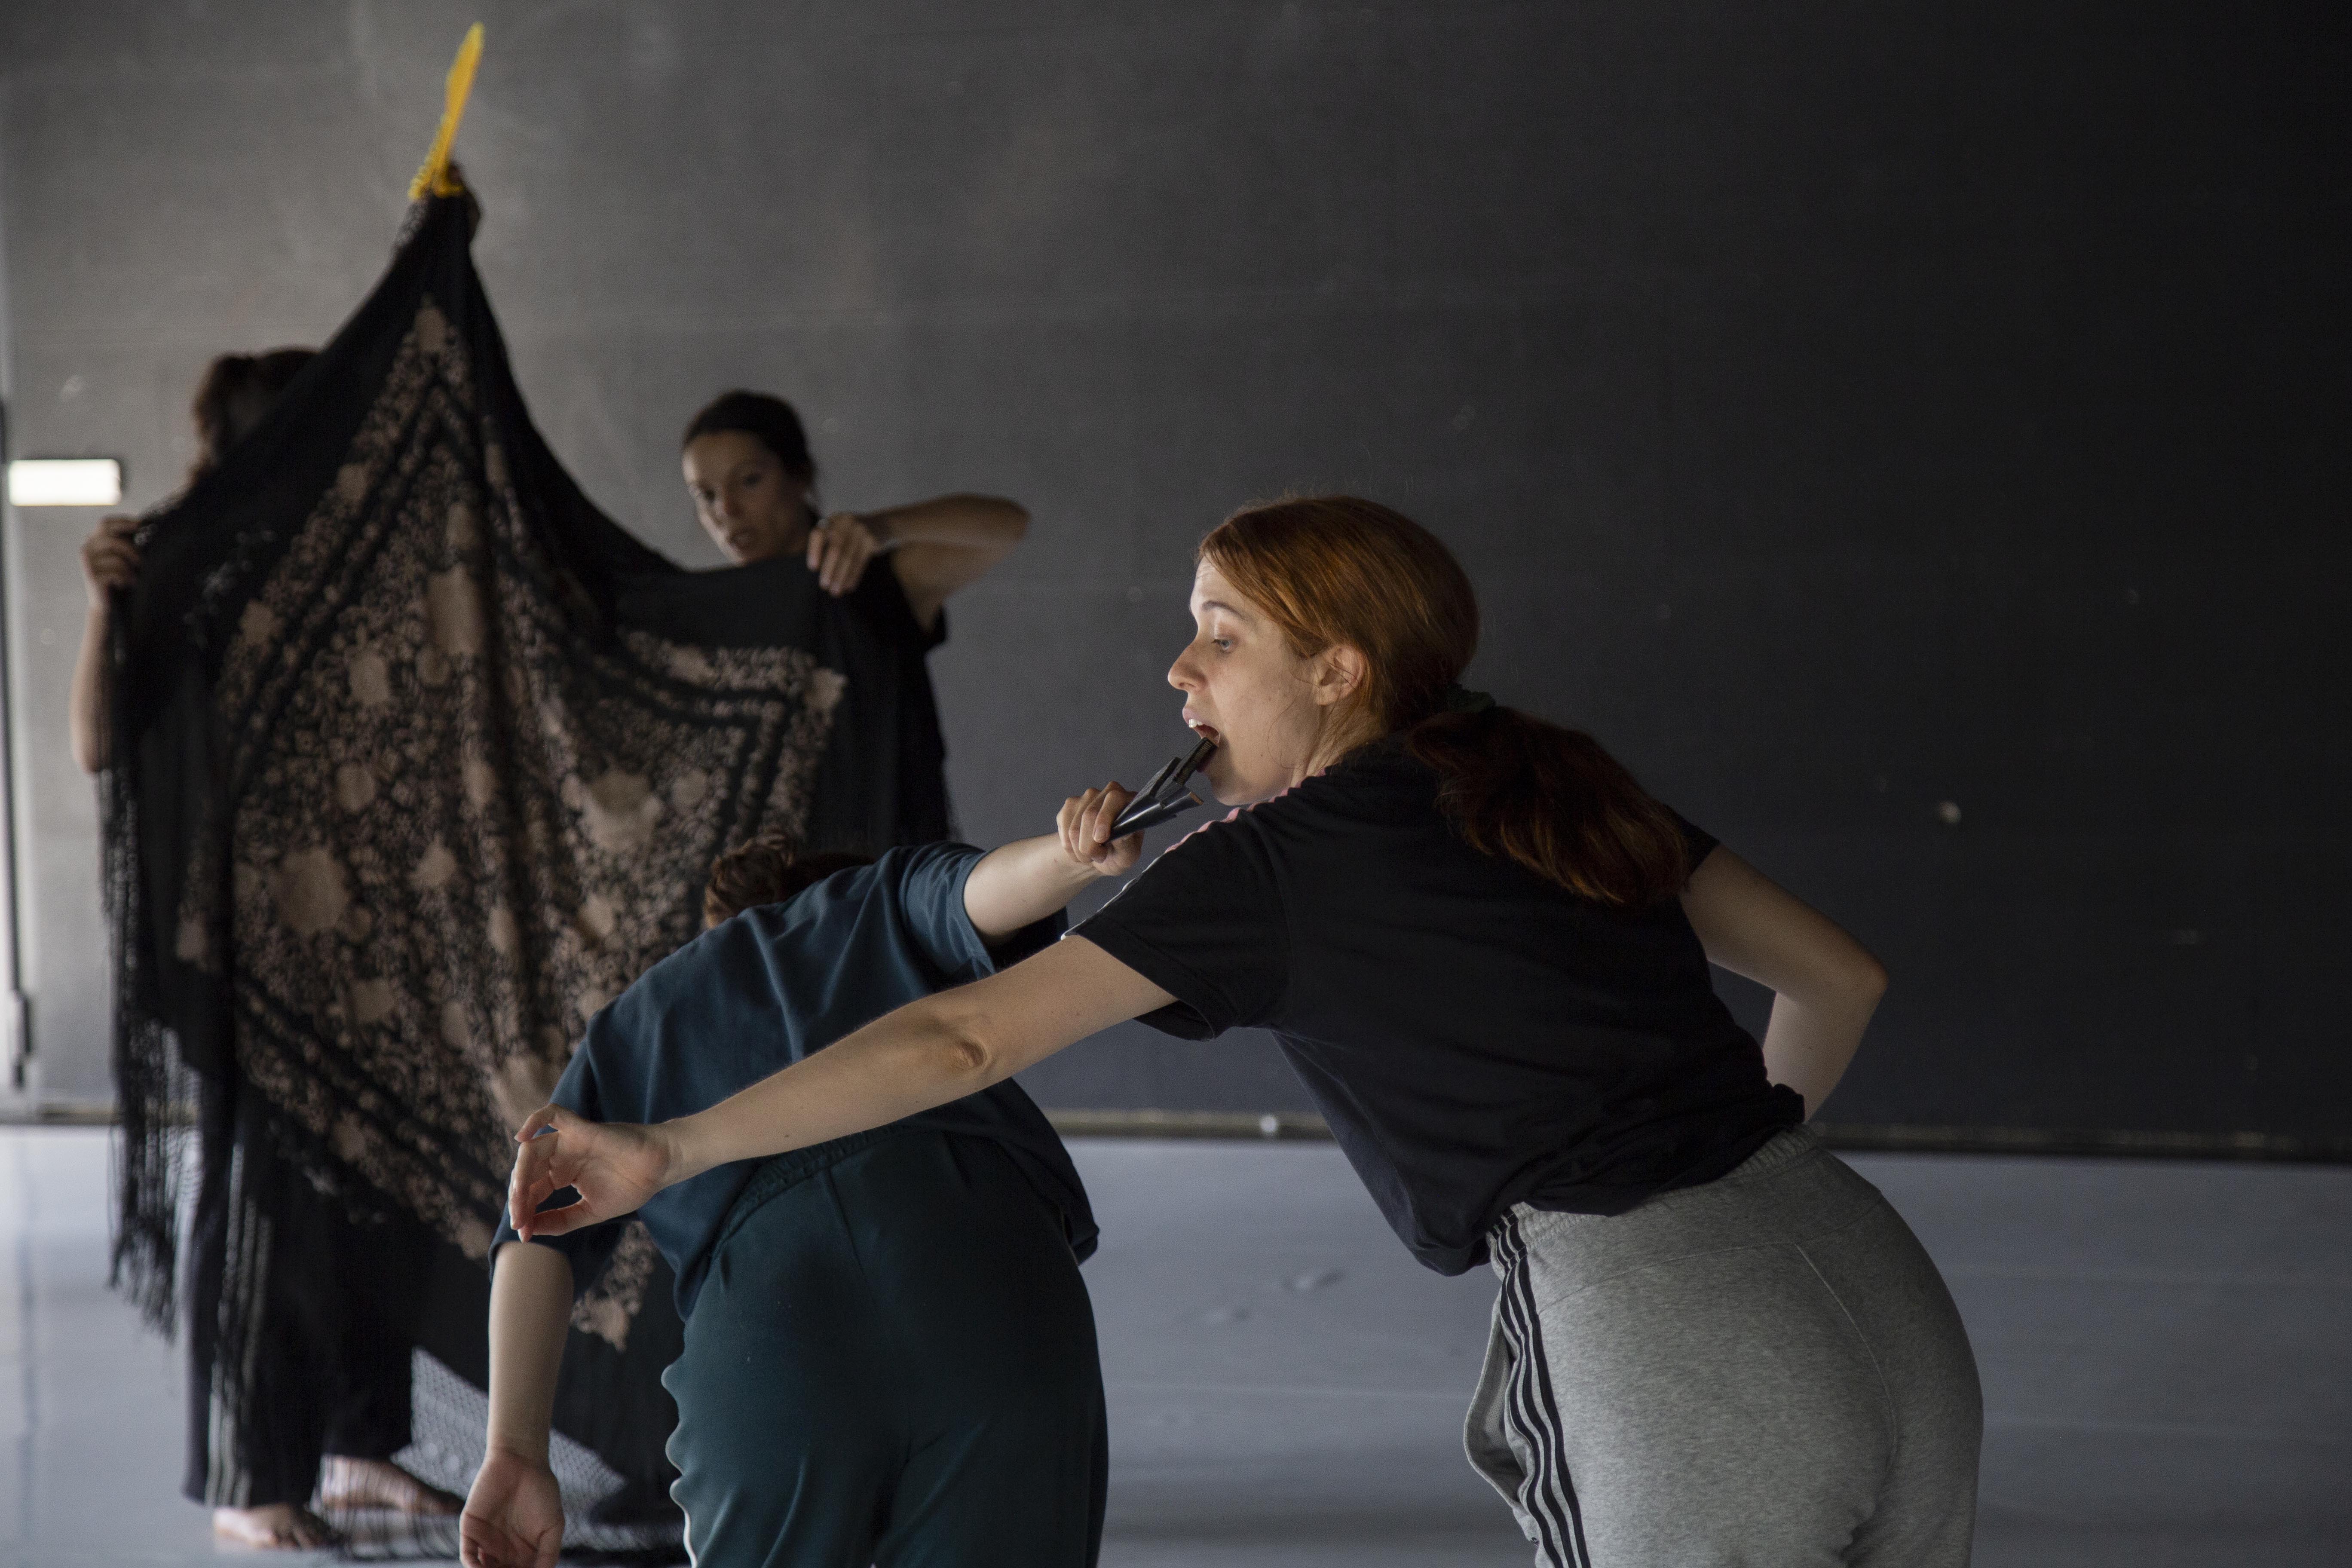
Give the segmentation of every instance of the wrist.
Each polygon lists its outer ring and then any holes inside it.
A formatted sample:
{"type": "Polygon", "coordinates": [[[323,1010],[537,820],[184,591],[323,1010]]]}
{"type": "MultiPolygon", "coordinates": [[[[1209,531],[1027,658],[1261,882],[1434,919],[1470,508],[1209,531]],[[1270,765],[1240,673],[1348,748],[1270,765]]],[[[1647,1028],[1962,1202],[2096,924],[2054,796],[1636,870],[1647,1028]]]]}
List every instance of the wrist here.
{"type": "Polygon", "coordinates": [[[703,1157],[704,1128],[701,1124],[705,1113],[699,1112],[651,1125],[646,1129],[661,1156],[660,1188],[665,1188],[700,1173],[719,1161],[703,1157]]]}
{"type": "Polygon", "coordinates": [[[896,523],[887,512],[869,515],[859,515],[859,521],[875,541],[877,553],[887,553],[898,548],[902,542],[896,523]]]}
{"type": "Polygon", "coordinates": [[[485,1452],[485,1463],[503,1459],[542,1470],[550,1469],[550,1439],[543,1430],[534,1442],[529,1434],[505,1433],[494,1429],[489,1433],[485,1452]]]}

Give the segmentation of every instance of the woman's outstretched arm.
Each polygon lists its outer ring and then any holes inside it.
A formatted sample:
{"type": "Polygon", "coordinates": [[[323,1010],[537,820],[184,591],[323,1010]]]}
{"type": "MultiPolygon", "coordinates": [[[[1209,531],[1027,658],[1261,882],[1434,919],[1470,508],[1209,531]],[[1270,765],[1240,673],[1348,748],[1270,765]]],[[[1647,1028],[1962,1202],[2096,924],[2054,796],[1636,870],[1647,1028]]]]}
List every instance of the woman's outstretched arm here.
{"type": "Polygon", "coordinates": [[[828,592],[845,593],[856,584],[877,551],[891,551],[890,563],[919,625],[931,628],[947,597],[981,578],[1014,549],[1024,536],[1030,517],[1020,504],[999,497],[958,493],[869,512],[832,514],[810,533],[808,563],[828,592]]]}
{"type": "Polygon", "coordinates": [[[521,1143],[511,1182],[509,1209],[523,1236],[559,1234],[635,1210],[661,1189],[720,1164],[780,1153],[879,1126],[984,1089],[1100,1029],[1170,1004],[1173,997],[1082,937],[1074,936],[999,974],[909,1004],[704,1111],[651,1127],[592,1122],[553,1105],[534,1112],[518,1134],[521,1143]],[[580,1202],[540,1214],[537,1206],[567,1184],[580,1191],[580,1202]]]}
{"type": "Polygon", "coordinates": [[[1072,837],[1075,823],[1114,793],[1122,803],[1133,797],[1114,781],[1107,788],[1066,800],[1060,811],[1056,832],[1002,846],[982,858],[967,877],[963,895],[966,912],[983,940],[992,944],[1066,907],[1078,891],[1097,879],[1123,875],[1133,868],[1139,856],[1141,837],[1134,834],[1115,843],[1076,845],[1072,837]]]}
{"type": "Polygon", "coordinates": [[[1771,988],[1776,994],[1763,1044],[1768,1076],[1803,1096],[1809,1119],[1832,1091],[1849,1065],[1887,984],[1886,972],[1877,959],[1835,923],[1762,875],[1727,848],[1717,847],[1700,863],[1681,901],[1710,962],[1771,988]]]}
{"type": "MultiPolygon", "coordinates": [[[[521,1236],[554,1235],[634,1211],[662,1188],[719,1164],[765,1156],[877,1127],[987,1087],[1108,1026],[1167,1005],[1175,998],[1082,937],[1074,936],[1001,973],[909,1004],[704,1111],[653,1127],[589,1121],[552,1104],[535,1112],[516,1134],[521,1144],[510,1183],[509,1211],[521,1236]],[[537,1206],[566,1185],[578,1189],[580,1201],[541,1215],[537,1206]]],[[[1108,830],[1132,795],[1115,784],[1066,801],[1057,819],[1056,852],[1099,873],[1133,865],[1140,837],[1112,840],[1108,830]]]]}

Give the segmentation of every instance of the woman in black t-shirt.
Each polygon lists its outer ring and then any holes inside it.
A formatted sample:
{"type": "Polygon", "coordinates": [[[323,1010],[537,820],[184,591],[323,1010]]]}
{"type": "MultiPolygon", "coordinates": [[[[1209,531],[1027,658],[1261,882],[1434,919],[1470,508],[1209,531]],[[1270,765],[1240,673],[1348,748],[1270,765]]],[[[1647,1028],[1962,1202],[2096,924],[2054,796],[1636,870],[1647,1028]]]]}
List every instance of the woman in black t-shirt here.
{"type": "MultiPolygon", "coordinates": [[[[1502,1280],[1486,1364],[1467,1423],[1470,1458],[1510,1503],[1545,1564],[1966,1563],[1972,1528],[1981,1398],[1965,1332],[1936,1268],[1885,1200],[1801,1127],[1847,1066],[1885,982],[1878,963],[1846,934],[1652,799],[1591,739],[1477,699],[1454,684],[1475,647],[1478,615],[1467,578],[1433,535],[1372,502],[1329,497],[1245,509],[1203,540],[1192,601],[1197,634],[1169,672],[1194,730],[1219,743],[1207,776],[1234,814],[1189,836],[1058,946],[988,980],[912,1005],[701,1114],[644,1129],[530,1119],[509,1200],[520,1215],[568,1184],[580,1201],[526,1221],[532,1232],[593,1223],[715,1163],[791,1150],[882,1123],[994,1081],[1113,1022],[1137,1016],[1180,1035],[1254,1024],[1275,1031],[1391,1226],[1426,1265],[1450,1275],[1486,1260],[1502,1280]],[[1732,1021],[1711,990],[1709,959],[1778,993],[1760,1044],[1732,1021]]],[[[1062,831],[1076,848],[1123,869],[1139,845],[1108,837],[1127,793],[1113,787],[1065,804],[1062,831]]]]}

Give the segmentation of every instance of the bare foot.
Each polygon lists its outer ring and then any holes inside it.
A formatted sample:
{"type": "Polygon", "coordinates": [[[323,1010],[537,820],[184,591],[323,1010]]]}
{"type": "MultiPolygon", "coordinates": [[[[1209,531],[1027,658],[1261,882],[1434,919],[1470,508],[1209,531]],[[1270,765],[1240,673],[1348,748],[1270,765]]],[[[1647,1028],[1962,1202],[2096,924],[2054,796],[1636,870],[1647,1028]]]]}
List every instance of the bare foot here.
{"type": "Polygon", "coordinates": [[[224,1541],[246,1547],[267,1549],[316,1549],[336,1545],[339,1534],[308,1509],[282,1503],[253,1508],[215,1507],[213,1518],[215,1535],[224,1541]]]}
{"type": "Polygon", "coordinates": [[[413,1515],[456,1516],[463,1510],[463,1499],[430,1485],[390,1461],[329,1455],[324,1458],[320,1481],[320,1502],[330,1510],[384,1509],[413,1515]]]}

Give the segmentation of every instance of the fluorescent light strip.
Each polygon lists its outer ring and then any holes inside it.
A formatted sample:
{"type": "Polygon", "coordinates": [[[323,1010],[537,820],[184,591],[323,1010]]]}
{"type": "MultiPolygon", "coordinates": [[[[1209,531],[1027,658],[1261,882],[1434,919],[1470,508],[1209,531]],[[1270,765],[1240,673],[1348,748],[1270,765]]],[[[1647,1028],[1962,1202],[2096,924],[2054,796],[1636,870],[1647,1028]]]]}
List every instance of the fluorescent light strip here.
{"type": "Polygon", "coordinates": [[[114,458],[29,459],[14,460],[7,464],[7,491],[9,503],[16,507],[105,507],[120,504],[121,498],[121,465],[114,458]]]}

